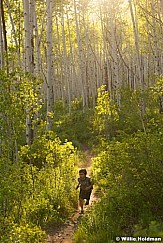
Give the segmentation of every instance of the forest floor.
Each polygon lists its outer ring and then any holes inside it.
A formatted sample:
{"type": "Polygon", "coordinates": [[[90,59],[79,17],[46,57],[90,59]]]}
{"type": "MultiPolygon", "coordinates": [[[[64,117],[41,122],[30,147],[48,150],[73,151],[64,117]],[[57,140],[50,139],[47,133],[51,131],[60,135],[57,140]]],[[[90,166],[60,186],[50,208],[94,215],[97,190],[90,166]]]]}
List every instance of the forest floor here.
{"type": "MultiPolygon", "coordinates": [[[[81,215],[79,210],[77,210],[72,217],[73,218],[70,218],[66,224],[61,226],[60,228],[56,229],[52,227],[49,231],[47,242],[48,243],[73,243],[75,242],[74,237],[74,233],[77,228],[79,222],[80,222],[82,215],[81,215]]],[[[90,176],[90,171],[92,163],[92,160],[93,156],[89,150],[86,145],[82,147],[82,151],[83,151],[85,156],[85,160],[84,165],[81,166],[82,167],[86,169],[87,169],[87,175],[90,176]]],[[[93,189],[90,200],[90,205],[86,206],[85,206],[84,210],[86,211],[92,207],[93,203],[98,198],[93,189]]],[[[80,167],[80,165],[78,166],[80,167]]]]}

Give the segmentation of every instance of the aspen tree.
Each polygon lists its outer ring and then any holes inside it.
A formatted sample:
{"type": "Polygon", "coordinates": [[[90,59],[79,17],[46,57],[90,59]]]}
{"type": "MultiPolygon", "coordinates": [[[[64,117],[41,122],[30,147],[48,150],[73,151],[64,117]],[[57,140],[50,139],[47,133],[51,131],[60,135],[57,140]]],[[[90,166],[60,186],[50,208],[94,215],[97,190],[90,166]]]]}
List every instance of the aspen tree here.
{"type": "Polygon", "coordinates": [[[29,18],[30,34],[30,40],[31,44],[30,48],[32,49],[30,49],[31,55],[30,53],[31,57],[31,65],[30,70],[31,68],[31,73],[34,74],[35,67],[34,58],[34,20],[35,4],[35,0],[29,0],[29,18]]]}
{"type": "Polygon", "coordinates": [[[4,65],[4,60],[3,56],[4,48],[3,41],[2,26],[2,20],[1,15],[2,17],[2,11],[0,7],[0,68],[2,69],[4,65]]]}
{"type": "Polygon", "coordinates": [[[32,61],[31,52],[31,38],[30,21],[30,15],[29,4],[29,0],[23,0],[24,12],[24,22],[25,38],[25,62],[24,67],[25,71],[31,73],[31,59],[32,61]]]}
{"type": "MultiPolygon", "coordinates": [[[[25,58],[24,63],[25,61],[24,68],[25,72],[28,74],[32,75],[34,72],[34,57],[33,34],[33,1],[35,0],[23,0],[24,14],[24,21],[25,39],[25,58]]],[[[31,108],[29,107],[27,107],[26,112],[27,112],[26,121],[26,142],[29,146],[32,143],[33,137],[32,121],[31,114],[31,108]]]]}
{"type": "Polygon", "coordinates": [[[83,85],[85,97],[85,106],[88,107],[89,105],[89,97],[90,91],[89,93],[90,86],[89,82],[90,80],[89,71],[90,65],[89,65],[90,60],[89,51],[89,41],[88,32],[86,24],[86,19],[85,21],[86,16],[85,11],[86,13],[87,7],[85,1],[82,5],[81,3],[82,23],[82,24],[84,32],[84,36],[85,46],[83,46],[81,54],[82,62],[82,67],[83,81],[83,85]]]}
{"type": "MultiPolygon", "coordinates": [[[[70,80],[69,76],[70,74],[68,59],[66,46],[65,33],[65,27],[64,12],[64,8],[62,11],[61,17],[62,33],[62,37],[63,49],[63,53],[64,61],[63,59],[64,65],[64,70],[63,70],[65,75],[64,76],[66,80],[67,93],[69,93],[65,96],[68,96],[69,112],[70,114],[71,112],[71,101],[70,80]]],[[[67,97],[66,98],[67,100],[67,97]]]]}
{"type": "Polygon", "coordinates": [[[61,42],[60,38],[59,27],[58,16],[56,14],[56,24],[57,40],[57,53],[56,53],[58,61],[57,70],[57,76],[60,81],[59,83],[58,81],[59,89],[60,91],[61,89],[61,94],[60,96],[62,100],[63,105],[64,107],[65,99],[64,83],[63,70],[64,68],[62,58],[63,60],[61,50],[61,42]]]}
{"type": "Polygon", "coordinates": [[[117,46],[116,34],[115,17],[115,11],[114,4],[111,4],[110,11],[110,44],[111,51],[110,49],[111,55],[111,60],[112,76],[113,84],[115,88],[115,92],[116,96],[115,99],[116,99],[118,104],[120,104],[120,100],[119,87],[120,89],[119,76],[118,61],[117,54],[118,56],[117,49],[118,49],[117,46]]]}
{"type": "Polygon", "coordinates": [[[77,7],[76,0],[74,0],[74,10],[75,16],[76,30],[76,34],[78,47],[78,51],[79,65],[79,89],[81,89],[82,100],[83,104],[83,110],[86,104],[84,88],[84,81],[83,70],[84,72],[83,67],[83,58],[84,58],[83,56],[82,41],[80,33],[78,17],[77,16],[77,7]]]}
{"type": "Polygon", "coordinates": [[[72,83],[71,86],[72,90],[71,88],[72,95],[71,93],[72,99],[75,98],[74,93],[76,93],[76,82],[77,78],[75,64],[73,52],[73,44],[71,38],[70,24],[69,13],[68,8],[66,8],[67,25],[68,29],[68,37],[70,48],[70,55],[71,71],[71,78],[70,78],[72,83]]]}
{"type": "MultiPolygon", "coordinates": [[[[139,43],[138,26],[136,12],[135,17],[133,11],[132,0],[129,0],[129,2],[131,17],[133,26],[134,36],[135,46],[137,59],[138,79],[138,86],[136,81],[137,88],[138,87],[140,87],[142,94],[144,91],[144,80],[142,70],[141,58],[139,44],[139,43]]],[[[143,125],[143,116],[145,113],[145,103],[143,99],[141,101],[140,118],[143,125]]],[[[137,70],[136,71],[137,73],[137,70]]]]}
{"type": "Polygon", "coordinates": [[[47,46],[47,123],[46,128],[47,130],[51,130],[52,128],[52,117],[51,119],[52,113],[52,11],[53,13],[52,9],[53,5],[52,4],[52,0],[48,0],[46,1],[47,11],[47,34],[46,38],[47,46]]]}
{"type": "Polygon", "coordinates": [[[163,14],[163,0],[160,0],[161,9],[162,11],[162,16],[163,14]]]}
{"type": "Polygon", "coordinates": [[[151,6],[152,22],[152,26],[153,24],[152,29],[153,35],[154,51],[154,56],[155,72],[158,77],[161,73],[160,72],[160,60],[159,56],[158,41],[156,29],[156,18],[155,11],[156,13],[154,6],[154,2],[155,1],[151,0],[151,6]]]}
{"type": "Polygon", "coordinates": [[[2,29],[3,43],[3,48],[4,46],[3,50],[2,55],[5,54],[5,59],[3,56],[4,65],[5,63],[7,72],[9,72],[8,61],[8,52],[7,37],[6,24],[4,12],[4,1],[2,0],[0,0],[0,6],[1,12],[0,10],[1,18],[2,29]]]}
{"type": "Polygon", "coordinates": [[[134,36],[135,45],[136,51],[137,60],[138,76],[138,81],[141,88],[142,84],[142,80],[141,69],[140,54],[139,41],[138,30],[136,22],[136,16],[134,16],[133,8],[132,4],[132,0],[129,0],[130,12],[133,26],[134,36]]]}
{"type": "Polygon", "coordinates": [[[106,39],[107,39],[105,28],[105,22],[103,20],[102,8],[100,2],[99,2],[100,18],[101,28],[103,43],[104,48],[102,52],[103,56],[102,56],[104,64],[102,65],[104,66],[103,69],[103,78],[106,86],[110,93],[111,98],[112,96],[112,88],[111,79],[109,71],[109,55],[107,45],[106,39]]]}
{"type": "MultiPolygon", "coordinates": [[[[144,91],[144,82],[143,71],[142,67],[140,51],[139,42],[138,24],[137,21],[137,13],[135,13],[135,17],[134,15],[132,3],[132,0],[129,0],[130,11],[132,22],[134,34],[135,47],[136,51],[136,55],[137,59],[136,61],[137,67],[135,71],[136,75],[138,73],[138,83],[135,79],[136,86],[137,88],[140,87],[142,94],[144,91]]],[[[145,113],[145,103],[143,99],[141,101],[140,118],[143,125],[143,116],[145,113]]],[[[135,6],[135,10],[136,12],[136,7],[135,6]]],[[[136,76],[135,77],[136,80],[136,76]]]]}
{"type": "Polygon", "coordinates": [[[35,71],[36,69],[36,76],[40,78],[41,76],[41,58],[40,43],[38,31],[38,28],[37,19],[35,5],[34,6],[33,12],[34,16],[33,25],[34,25],[35,41],[35,55],[36,61],[35,59],[36,66],[35,71]]]}
{"type": "Polygon", "coordinates": [[[20,54],[19,45],[17,40],[15,26],[12,15],[12,11],[10,5],[9,0],[6,0],[6,4],[8,11],[8,13],[9,15],[12,28],[13,36],[15,44],[16,49],[17,51],[18,63],[21,68],[21,61],[20,54]]]}

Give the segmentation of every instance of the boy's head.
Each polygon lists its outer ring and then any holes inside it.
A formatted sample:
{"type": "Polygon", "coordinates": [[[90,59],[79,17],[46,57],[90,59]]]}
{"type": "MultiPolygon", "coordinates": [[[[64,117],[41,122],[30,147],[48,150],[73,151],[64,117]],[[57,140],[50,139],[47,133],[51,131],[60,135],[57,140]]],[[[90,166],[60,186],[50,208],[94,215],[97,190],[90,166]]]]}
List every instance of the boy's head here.
{"type": "Polygon", "coordinates": [[[79,175],[81,179],[84,179],[86,177],[87,173],[86,169],[83,169],[79,170],[79,175]]]}

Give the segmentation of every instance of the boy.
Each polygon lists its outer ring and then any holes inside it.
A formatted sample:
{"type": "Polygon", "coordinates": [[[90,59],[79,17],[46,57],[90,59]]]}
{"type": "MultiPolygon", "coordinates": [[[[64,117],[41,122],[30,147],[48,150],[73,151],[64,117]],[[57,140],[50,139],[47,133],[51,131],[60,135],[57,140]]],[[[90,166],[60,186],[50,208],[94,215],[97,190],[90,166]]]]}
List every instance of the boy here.
{"type": "Polygon", "coordinates": [[[93,186],[89,177],[86,177],[87,173],[86,169],[83,169],[79,170],[79,173],[78,184],[76,188],[77,190],[80,186],[79,201],[79,205],[81,208],[81,213],[84,213],[84,199],[86,199],[86,201],[85,205],[89,205],[90,196],[93,188],[93,186]]]}

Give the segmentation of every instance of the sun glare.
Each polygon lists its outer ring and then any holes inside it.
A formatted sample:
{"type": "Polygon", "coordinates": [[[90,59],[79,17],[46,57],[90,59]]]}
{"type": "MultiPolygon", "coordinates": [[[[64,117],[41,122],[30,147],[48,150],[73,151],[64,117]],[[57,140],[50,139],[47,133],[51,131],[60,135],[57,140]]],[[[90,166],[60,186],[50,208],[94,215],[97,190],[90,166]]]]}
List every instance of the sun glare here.
{"type": "MultiPolygon", "coordinates": [[[[110,2],[114,0],[90,0],[91,3],[95,6],[100,5],[98,4],[103,4],[108,2],[109,4],[109,2],[112,3],[110,2]]],[[[128,4],[128,1],[130,0],[122,0],[122,6],[124,3],[124,5],[128,4]]]]}
{"type": "MultiPolygon", "coordinates": [[[[91,7],[91,12],[90,17],[91,21],[95,22],[98,21],[99,17],[99,14],[97,13],[100,7],[101,6],[105,7],[106,4],[106,9],[108,5],[112,3],[115,3],[115,0],[89,0],[89,3],[91,7]]],[[[126,13],[126,9],[129,7],[127,7],[129,3],[129,0],[117,0],[117,5],[119,1],[119,3],[120,8],[125,9],[125,11],[126,13]]]]}

